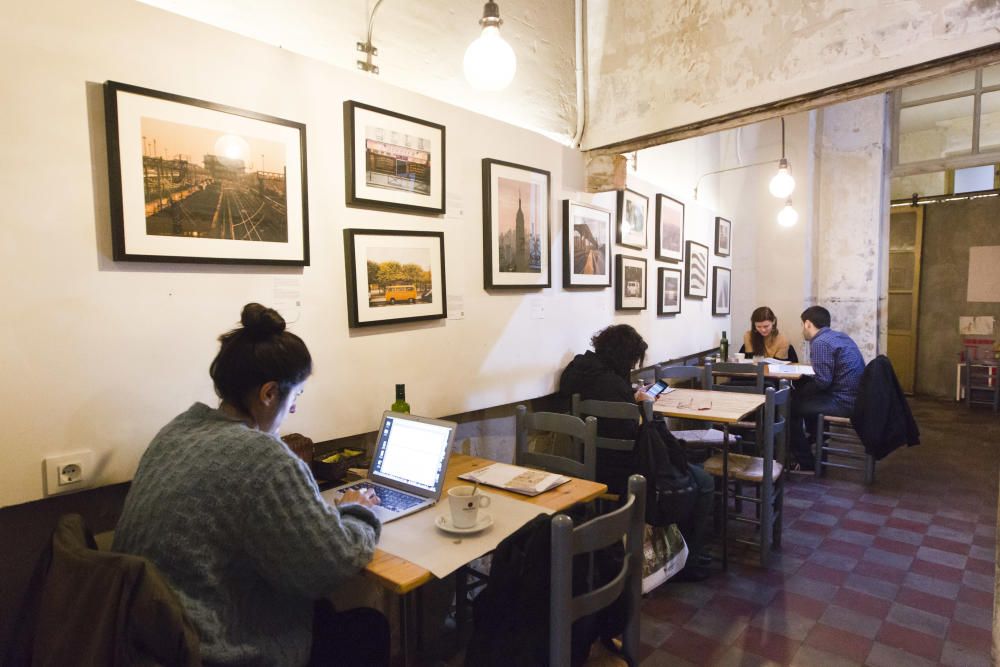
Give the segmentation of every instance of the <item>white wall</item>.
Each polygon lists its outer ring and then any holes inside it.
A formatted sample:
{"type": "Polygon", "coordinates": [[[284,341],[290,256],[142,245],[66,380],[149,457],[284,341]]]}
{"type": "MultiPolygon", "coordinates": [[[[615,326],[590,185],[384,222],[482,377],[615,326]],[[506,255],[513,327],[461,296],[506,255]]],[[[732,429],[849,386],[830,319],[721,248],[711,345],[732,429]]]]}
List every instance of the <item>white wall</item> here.
{"type": "MultiPolygon", "coordinates": [[[[315,358],[315,373],[286,428],[320,440],[372,430],[393,396],[393,383],[404,382],[415,414],[447,415],[547,394],[555,388],[557,373],[574,353],[584,350],[592,333],[614,321],[633,323],[650,342],[650,361],[713,346],[719,327],[710,315],[710,301],[686,302],[679,318],[657,318],[654,311],[615,314],[612,289],[571,293],[562,289],[560,200],[582,189],[581,156],[540,136],[383,83],[128,0],[12,5],[0,27],[4,56],[0,61],[6,103],[0,107],[6,158],[0,166],[5,208],[0,233],[0,275],[6,288],[4,326],[0,328],[0,353],[8,384],[0,404],[0,507],[41,498],[43,456],[92,448],[98,462],[97,485],[128,480],[154,432],[194,400],[215,403],[207,368],[217,349],[217,336],[237,324],[240,307],[250,300],[271,304],[288,288],[299,292],[300,306],[284,309],[292,329],[308,342],[315,358]],[[312,265],[303,269],[111,262],[107,165],[101,83],[109,79],[234,106],[306,123],[312,265]],[[342,101],[351,98],[446,125],[448,215],[436,219],[344,207],[342,101]],[[465,318],[352,330],[347,327],[342,231],[346,227],[444,231],[449,295],[463,297],[465,318]],[[552,171],[552,289],[486,293],[482,287],[481,158],[489,156],[552,171]]],[[[709,244],[712,212],[689,208],[688,236],[709,244]]],[[[632,185],[652,196],[656,190],[637,181],[632,185]]]]}

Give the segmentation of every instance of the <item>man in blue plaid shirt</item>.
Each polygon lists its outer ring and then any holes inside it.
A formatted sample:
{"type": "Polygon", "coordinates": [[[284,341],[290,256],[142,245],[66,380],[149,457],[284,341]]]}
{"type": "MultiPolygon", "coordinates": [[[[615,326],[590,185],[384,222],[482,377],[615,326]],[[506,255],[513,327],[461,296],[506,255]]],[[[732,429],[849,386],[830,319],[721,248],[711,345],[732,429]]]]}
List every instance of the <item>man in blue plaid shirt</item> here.
{"type": "Polygon", "coordinates": [[[812,306],[803,311],[801,318],[804,338],[810,343],[810,359],[814,372],[812,379],[797,387],[793,393],[790,433],[792,452],[800,469],[807,472],[814,469],[815,461],[810,441],[814,441],[816,415],[821,414],[834,416],[849,417],[852,413],[865,363],[855,342],[846,334],[830,329],[831,318],[828,310],[820,306],[812,306]],[[808,428],[810,435],[808,440],[804,428],[808,428]]]}

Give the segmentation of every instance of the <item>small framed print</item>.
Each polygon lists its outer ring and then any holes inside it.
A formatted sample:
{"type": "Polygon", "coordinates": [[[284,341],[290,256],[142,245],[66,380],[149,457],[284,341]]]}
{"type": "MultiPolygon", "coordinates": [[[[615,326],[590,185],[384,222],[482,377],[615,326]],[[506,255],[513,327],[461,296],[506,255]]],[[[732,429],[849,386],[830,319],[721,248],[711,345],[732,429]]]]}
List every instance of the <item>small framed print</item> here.
{"type": "Polygon", "coordinates": [[[344,102],[346,202],[348,206],[420,214],[443,214],[445,210],[445,126],[384,109],[349,100],[344,102]]]}
{"type": "Polygon", "coordinates": [[[658,272],[658,315],[675,315],[681,313],[681,294],[682,290],[681,281],[681,269],[660,268],[658,272]]]}
{"type": "Polygon", "coordinates": [[[647,264],[645,259],[617,254],[616,259],[616,270],[615,309],[620,310],[642,310],[646,308],[646,276],[647,264]]]}
{"type": "Polygon", "coordinates": [[[646,249],[647,242],[648,198],[632,190],[627,189],[618,191],[617,198],[617,220],[616,243],[636,249],[646,249]]]}
{"type": "Polygon", "coordinates": [[[611,283],[611,264],[608,249],[611,236],[612,215],[610,211],[590,205],[563,200],[563,288],[592,287],[609,287],[611,283]]]}
{"type": "Polygon", "coordinates": [[[731,221],[721,217],[716,217],[715,238],[715,255],[720,256],[730,256],[731,252],[731,221]]]}
{"type": "Polygon", "coordinates": [[[685,268],[686,278],[685,296],[699,298],[708,297],[708,278],[709,250],[707,246],[693,241],[686,241],[686,264],[685,268]]]}
{"type": "Polygon", "coordinates": [[[483,192],[484,258],[484,289],[550,287],[550,219],[549,214],[550,172],[535,168],[487,158],[482,160],[483,192]]]}
{"type": "Polygon", "coordinates": [[[678,262],[683,261],[684,252],[684,204],[665,195],[658,194],[656,201],[656,259],[665,261],[678,262]]]}
{"type": "Polygon", "coordinates": [[[713,294],[712,307],[713,315],[729,315],[731,304],[731,270],[727,268],[717,266],[713,268],[713,294]]]}
{"type": "Polygon", "coordinates": [[[447,314],[444,247],[444,236],[442,232],[418,231],[400,231],[365,229],[344,229],[349,327],[354,327],[445,318],[447,314]]]}

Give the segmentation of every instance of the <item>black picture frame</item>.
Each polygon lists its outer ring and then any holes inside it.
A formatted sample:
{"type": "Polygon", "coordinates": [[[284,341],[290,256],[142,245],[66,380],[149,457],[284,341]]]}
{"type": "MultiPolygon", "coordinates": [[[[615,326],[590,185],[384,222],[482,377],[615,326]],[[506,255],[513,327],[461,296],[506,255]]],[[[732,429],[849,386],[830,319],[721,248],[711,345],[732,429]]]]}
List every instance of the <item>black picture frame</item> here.
{"type": "Polygon", "coordinates": [[[443,232],[344,228],[345,263],[348,311],[348,323],[351,328],[447,318],[447,305],[444,236],[443,232]],[[402,276],[384,281],[378,276],[379,266],[374,266],[386,262],[397,262],[405,272],[413,264],[412,276],[402,276]],[[421,261],[426,261],[427,277],[420,275],[421,261]]]}
{"type": "Polygon", "coordinates": [[[732,231],[732,224],[730,220],[722,217],[715,217],[715,256],[727,257],[731,255],[732,231]]]}
{"type": "Polygon", "coordinates": [[[615,310],[646,310],[647,278],[647,262],[645,258],[617,254],[615,260],[615,310]],[[636,276],[630,275],[633,270],[641,273],[636,276]]]}
{"type": "Polygon", "coordinates": [[[562,205],[563,228],[563,287],[567,289],[584,288],[606,288],[612,285],[610,245],[611,247],[612,212],[593,205],[576,202],[566,199],[562,205]]]}
{"type": "Polygon", "coordinates": [[[446,208],[446,129],[444,125],[348,99],[344,104],[345,185],[346,203],[349,207],[428,215],[444,215],[446,208]]]}
{"type": "Polygon", "coordinates": [[[648,197],[630,189],[626,189],[617,191],[616,213],[616,244],[637,249],[646,249],[648,245],[648,197]]]}
{"type": "Polygon", "coordinates": [[[103,84],[108,157],[112,256],[115,261],[167,262],[309,266],[309,237],[305,124],[230,106],[109,80],[103,84]]]}
{"type": "Polygon", "coordinates": [[[659,316],[670,316],[680,314],[682,309],[682,270],[677,268],[660,267],[658,271],[657,310],[659,316]]]}
{"type": "Polygon", "coordinates": [[[681,263],[684,258],[685,203],[662,194],[657,194],[656,201],[656,221],[655,256],[657,260],[681,263]]]}
{"type": "Polygon", "coordinates": [[[732,289],[731,284],[731,270],[728,268],[716,266],[713,271],[712,311],[713,315],[727,315],[731,314],[732,289]]]}
{"type": "Polygon", "coordinates": [[[693,298],[704,298],[708,296],[709,247],[693,241],[686,241],[685,264],[685,296],[693,298]]]}
{"type": "Polygon", "coordinates": [[[542,288],[551,286],[551,201],[551,174],[546,170],[485,157],[482,162],[483,196],[483,243],[484,289],[499,289],[542,288]],[[523,236],[533,228],[537,231],[534,237],[524,239],[522,244],[518,246],[517,235],[519,223],[523,236]],[[534,215],[537,219],[525,220],[524,196],[529,198],[527,215],[534,215]]]}

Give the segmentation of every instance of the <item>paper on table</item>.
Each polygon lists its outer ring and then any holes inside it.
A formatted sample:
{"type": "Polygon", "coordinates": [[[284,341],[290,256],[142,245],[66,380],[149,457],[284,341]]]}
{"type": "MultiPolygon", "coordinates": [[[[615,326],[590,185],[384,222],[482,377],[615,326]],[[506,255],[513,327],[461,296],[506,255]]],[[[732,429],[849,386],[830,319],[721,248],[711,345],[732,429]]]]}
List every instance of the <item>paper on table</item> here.
{"type": "Polygon", "coordinates": [[[409,561],[432,572],[437,578],[444,578],[465,564],[493,550],[504,539],[540,513],[553,514],[552,510],[523,501],[492,493],[483,493],[491,498],[490,506],[480,510],[491,515],[494,520],[493,524],[478,534],[450,534],[439,529],[433,524],[440,514],[451,514],[447,498],[432,507],[383,525],[378,546],[381,550],[409,561]]]}
{"type": "Polygon", "coordinates": [[[773,373],[795,374],[802,375],[813,375],[815,374],[812,366],[800,364],[770,364],[770,371],[773,373]]]}
{"type": "Polygon", "coordinates": [[[496,487],[530,496],[534,496],[569,481],[569,477],[502,463],[496,463],[458,476],[461,480],[477,481],[483,484],[496,487]]]}

